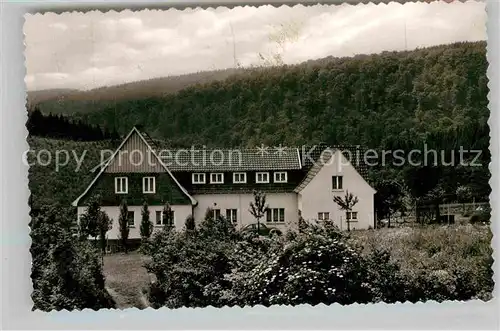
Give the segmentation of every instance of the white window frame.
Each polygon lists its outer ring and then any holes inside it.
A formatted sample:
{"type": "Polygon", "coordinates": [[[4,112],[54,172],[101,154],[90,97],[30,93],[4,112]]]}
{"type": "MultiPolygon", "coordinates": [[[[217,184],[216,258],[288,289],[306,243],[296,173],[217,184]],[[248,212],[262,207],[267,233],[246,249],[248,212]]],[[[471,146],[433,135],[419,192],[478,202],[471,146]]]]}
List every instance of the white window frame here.
{"type": "Polygon", "coordinates": [[[226,210],[226,216],[227,220],[233,223],[237,223],[238,219],[238,210],[234,208],[229,208],[227,209],[226,210]],[[228,212],[230,212],[229,218],[228,216],[228,212]]]}
{"type": "Polygon", "coordinates": [[[318,220],[322,221],[326,220],[330,220],[330,213],[328,212],[318,212],[318,220]]]}
{"type": "Polygon", "coordinates": [[[210,173],[210,183],[213,184],[223,184],[224,182],[224,173],[210,173]],[[220,180],[217,180],[217,178],[220,174],[220,180]],[[215,177],[215,181],[214,179],[215,177]]]}
{"type": "Polygon", "coordinates": [[[148,193],[152,194],[156,193],[156,182],[155,180],[156,178],[152,176],[148,176],[150,177],[143,177],[143,193],[148,193]],[[152,190],[149,190],[149,189],[151,185],[149,185],[152,180],[152,190]]]}
{"type": "Polygon", "coordinates": [[[128,210],[127,217],[127,223],[128,227],[134,228],[135,226],[135,211],[128,210]],[[133,216],[132,221],[134,222],[130,223],[129,215],[131,212],[133,216]]]}
{"type": "Polygon", "coordinates": [[[216,219],[222,215],[222,212],[220,208],[216,208],[212,209],[212,215],[213,219],[216,219]],[[216,211],[218,211],[218,216],[216,215],[217,213],[216,211]]]}
{"type": "Polygon", "coordinates": [[[266,212],[266,223],[276,223],[283,224],[286,222],[285,213],[285,208],[268,208],[266,212]],[[280,213],[281,209],[283,212],[283,221],[280,220],[280,213]],[[277,210],[277,219],[275,219],[275,213],[277,210]]]}
{"type": "MultiPolygon", "coordinates": [[[[155,226],[158,227],[163,227],[169,225],[165,223],[164,217],[163,210],[158,210],[156,211],[155,212],[155,226]],[[160,213],[160,222],[158,225],[158,220],[156,216],[159,211],[160,213]]],[[[173,210],[171,210],[172,216],[172,224],[169,226],[175,226],[175,211],[173,210]]]]}
{"type": "Polygon", "coordinates": [[[155,211],[155,226],[159,226],[157,227],[163,226],[163,212],[161,210],[157,211],[159,210],[155,211]],[[159,212],[160,214],[160,219],[159,217],[160,223],[158,223],[158,219],[157,216],[159,212]]]}
{"type": "Polygon", "coordinates": [[[127,194],[128,192],[128,178],[126,177],[115,177],[115,193],[118,194],[127,194]],[[120,190],[118,190],[119,186],[118,184],[120,181],[120,190]]]}
{"type": "Polygon", "coordinates": [[[269,183],[269,172],[257,172],[255,176],[256,183],[269,183]],[[266,180],[259,180],[259,175],[266,176],[266,180]]]}
{"type": "Polygon", "coordinates": [[[331,187],[333,191],[343,191],[344,181],[344,180],[343,176],[336,175],[338,176],[332,176],[332,187],[333,185],[333,178],[335,178],[336,184],[336,188],[331,187]],[[342,183],[342,187],[339,188],[339,184],[340,182],[342,183]],[[339,181],[339,178],[341,178],[343,179],[339,181]]]}
{"type": "Polygon", "coordinates": [[[233,173],[233,183],[238,184],[243,184],[247,182],[247,176],[246,172],[237,172],[233,173]],[[243,180],[237,180],[237,176],[243,176],[243,180]]]}
{"type": "Polygon", "coordinates": [[[346,217],[349,222],[357,222],[358,220],[358,212],[356,211],[349,211],[351,212],[346,212],[346,217]],[[353,217],[354,216],[356,217],[353,217]]]}
{"type": "Polygon", "coordinates": [[[195,184],[205,184],[206,182],[206,174],[204,173],[193,173],[192,176],[192,183],[195,184]],[[203,178],[203,180],[200,180],[200,176],[204,177],[203,178]],[[195,180],[195,177],[198,176],[198,180],[195,180]]]}
{"type": "Polygon", "coordinates": [[[275,172],[274,175],[274,182],[277,183],[287,183],[287,173],[286,171],[283,171],[279,172],[275,172]],[[277,176],[282,177],[279,175],[283,175],[284,173],[284,180],[282,180],[277,176]]]}

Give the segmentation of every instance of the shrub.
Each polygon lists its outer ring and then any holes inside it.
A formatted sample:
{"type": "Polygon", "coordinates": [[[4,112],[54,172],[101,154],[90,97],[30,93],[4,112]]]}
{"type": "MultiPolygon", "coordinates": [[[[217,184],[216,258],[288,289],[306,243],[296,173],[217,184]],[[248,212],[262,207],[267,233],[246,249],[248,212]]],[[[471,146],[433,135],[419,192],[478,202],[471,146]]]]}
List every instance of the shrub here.
{"type": "Polygon", "coordinates": [[[491,248],[489,244],[492,237],[482,229],[474,226],[462,227],[453,226],[412,229],[389,229],[378,231],[355,231],[348,234],[342,233],[332,223],[308,224],[299,231],[288,231],[285,236],[265,238],[250,234],[234,234],[223,226],[229,226],[224,220],[207,217],[200,228],[202,233],[194,231],[161,233],[153,239],[152,262],[148,269],[157,275],[158,282],[151,287],[150,296],[156,307],[164,305],[172,308],[184,306],[190,307],[246,305],[300,304],[337,303],[343,304],[377,302],[465,300],[473,298],[489,299],[493,288],[491,248]]]}
{"type": "Polygon", "coordinates": [[[229,251],[232,246],[231,240],[232,228],[224,229],[228,224],[224,218],[213,219],[208,217],[200,226],[199,231],[191,231],[177,232],[173,230],[163,230],[153,236],[149,249],[151,256],[151,262],[145,267],[148,271],[155,274],[157,282],[151,286],[149,299],[154,307],[166,306],[170,308],[189,307],[202,307],[210,305],[221,306],[220,294],[205,290],[209,284],[220,284],[225,287],[227,283],[223,276],[230,271],[229,251]]]}
{"type": "Polygon", "coordinates": [[[97,249],[92,246],[87,240],[81,240],[72,234],[70,216],[62,213],[60,209],[52,208],[43,208],[38,215],[34,216],[31,223],[31,231],[32,245],[30,250],[32,254],[32,272],[33,290],[32,297],[34,304],[34,308],[46,311],[66,309],[70,310],[87,308],[96,309],[113,307],[113,303],[105,289],[100,256],[97,249]]]}
{"type": "Polygon", "coordinates": [[[490,299],[493,288],[491,233],[487,226],[474,226],[469,224],[464,226],[434,226],[422,228],[415,228],[391,229],[371,232],[361,231],[356,234],[354,239],[359,243],[364,244],[364,255],[368,256],[377,251],[390,251],[390,261],[398,265],[402,279],[405,283],[405,294],[403,298],[412,302],[430,300],[442,301],[447,300],[467,300],[475,298],[486,300],[490,299]]]}

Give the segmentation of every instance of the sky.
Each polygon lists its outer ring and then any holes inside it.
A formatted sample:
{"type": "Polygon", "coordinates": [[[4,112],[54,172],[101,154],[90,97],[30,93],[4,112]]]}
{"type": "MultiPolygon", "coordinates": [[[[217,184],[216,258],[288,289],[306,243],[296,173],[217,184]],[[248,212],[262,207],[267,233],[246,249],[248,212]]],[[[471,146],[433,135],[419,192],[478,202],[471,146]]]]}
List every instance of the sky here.
{"type": "Polygon", "coordinates": [[[464,41],[487,40],[485,2],[468,1],[464,3],[456,1],[450,4],[443,2],[424,3],[348,5],[283,6],[276,8],[271,6],[206,9],[122,11],[52,14],[54,13],[27,15],[24,28],[27,75],[25,79],[29,91],[58,88],[71,88],[84,90],[159,77],[171,76],[209,70],[232,68],[238,65],[245,67],[264,65],[264,60],[278,53],[286,65],[329,56],[349,56],[415,48],[464,41]]]}

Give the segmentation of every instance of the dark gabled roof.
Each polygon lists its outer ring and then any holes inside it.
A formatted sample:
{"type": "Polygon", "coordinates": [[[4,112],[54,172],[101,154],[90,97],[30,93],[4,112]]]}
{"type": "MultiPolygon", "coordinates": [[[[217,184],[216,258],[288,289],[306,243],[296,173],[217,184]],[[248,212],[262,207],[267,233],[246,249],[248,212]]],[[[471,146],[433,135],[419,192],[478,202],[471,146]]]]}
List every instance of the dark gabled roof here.
{"type": "MultiPolygon", "coordinates": [[[[193,205],[197,205],[197,202],[186,190],[177,180],[173,175],[171,171],[163,164],[154,151],[154,149],[140,131],[134,126],[127,136],[123,140],[115,151],[112,156],[102,163],[95,167],[92,171],[99,169],[98,173],[93,180],[82,194],[73,201],[72,205],[77,207],[81,198],[85,196],[98,179],[104,172],[107,167],[111,164],[116,155],[122,148],[129,139],[136,132],[140,138],[144,141],[148,149],[153,151],[153,154],[158,161],[179,188],[190,200],[193,205]]],[[[147,136],[151,140],[151,139],[147,136]]]]}
{"type": "Polygon", "coordinates": [[[280,151],[276,149],[272,148],[265,150],[256,148],[252,149],[242,149],[236,148],[234,149],[162,149],[157,152],[164,164],[173,172],[209,172],[213,171],[226,172],[249,171],[294,170],[298,170],[302,168],[298,148],[285,148],[280,151]]]}
{"type": "Polygon", "coordinates": [[[206,184],[192,184],[192,173],[184,172],[173,172],[174,175],[188,192],[193,195],[200,194],[208,194],[251,193],[255,190],[267,193],[291,193],[298,184],[303,178],[305,174],[303,170],[287,170],[287,183],[274,183],[274,171],[269,171],[270,180],[269,183],[256,183],[256,171],[246,172],[246,183],[233,183],[233,173],[229,172],[224,173],[224,184],[213,184],[209,182],[209,177],[208,175],[206,184]]]}

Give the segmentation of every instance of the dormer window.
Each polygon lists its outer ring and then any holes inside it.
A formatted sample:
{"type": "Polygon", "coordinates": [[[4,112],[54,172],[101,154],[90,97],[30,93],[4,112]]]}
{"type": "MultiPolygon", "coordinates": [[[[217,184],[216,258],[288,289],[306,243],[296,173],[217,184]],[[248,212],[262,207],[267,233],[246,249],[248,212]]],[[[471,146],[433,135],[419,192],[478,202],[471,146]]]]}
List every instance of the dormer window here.
{"type": "Polygon", "coordinates": [[[205,173],[193,173],[192,176],[192,183],[195,184],[205,184],[206,182],[205,173]]]}
{"type": "Polygon", "coordinates": [[[222,173],[211,173],[210,176],[210,183],[213,184],[222,184],[224,181],[224,174],[222,173]]]}
{"type": "Polygon", "coordinates": [[[277,183],[286,183],[287,181],[287,172],[275,172],[274,175],[274,182],[277,183]]]}
{"type": "Polygon", "coordinates": [[[127,194],[128,192],[128,178],[126,177],[116,177],[115,180],[115,193],[118,194],[127,194]]]}
{"type": "Polygon", "coordinates": [[[256,183],[269,183],[269,173],[267,172],[257,172],[256,175],[256,183]]]}
{"type": "Polygon", "coordinates": [[[240,172],[236,173],[233,173],[233,183],[246,183],[246,173],[244,172],[240,172]]]}
{"type": "Polygon", "coordinates": [[[155,177],[144,177],[143,180],[143,193],[155,193],[155,177]]]}

